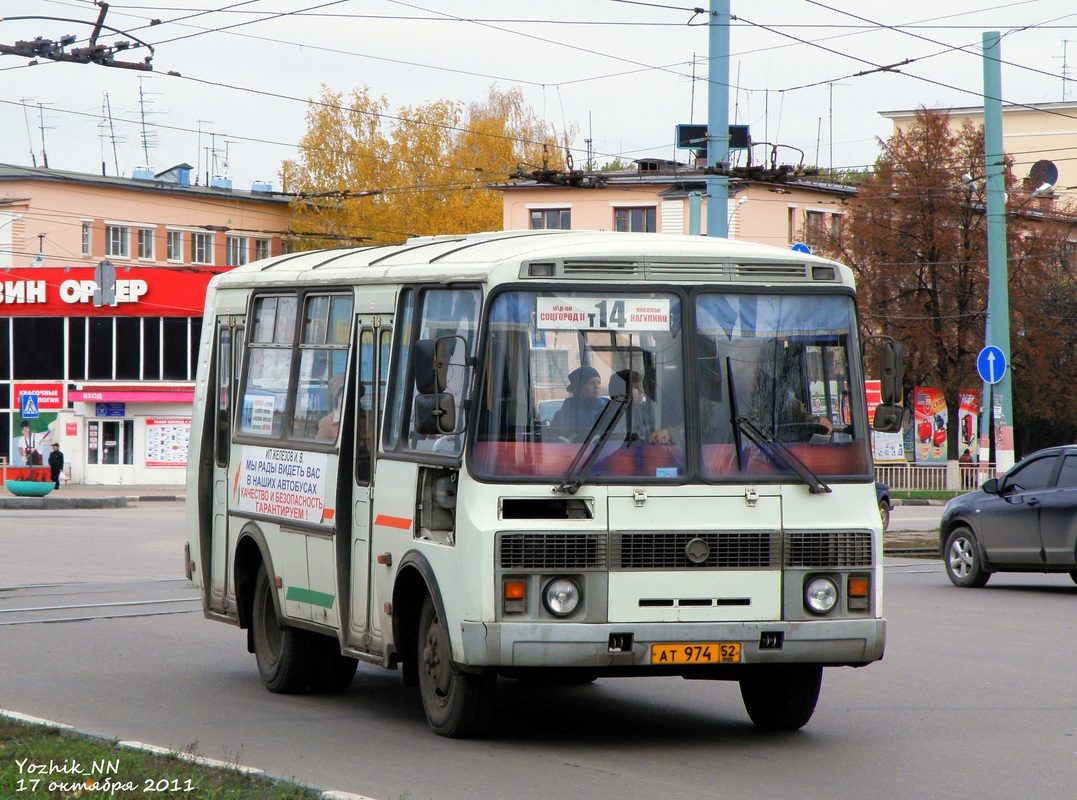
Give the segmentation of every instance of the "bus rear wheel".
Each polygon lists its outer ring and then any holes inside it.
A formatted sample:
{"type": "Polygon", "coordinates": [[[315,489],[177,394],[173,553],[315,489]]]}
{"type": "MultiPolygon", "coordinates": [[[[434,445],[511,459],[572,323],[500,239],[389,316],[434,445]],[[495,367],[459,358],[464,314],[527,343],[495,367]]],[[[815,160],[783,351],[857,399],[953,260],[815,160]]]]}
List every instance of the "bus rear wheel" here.
{"type": "Polygon", "coordinates": [[[261,679],[268,690],[275,693],[289,694],[301,692],[307,688],[311,673],[311,651],[309,635],[304,632],[282,625],[278,619],[273,601],[273,588],[264,565],[260,565],[255,584],[252,619],[254,650],[261,679]]]}
{"type": "Polygon", "coordinates": [[[494,673],[473,674],[460,671],[452,661],[451,648],[447,629],[430,595],[424,600],[419,623],[417,660],[418,681],[425,714],[432,729],[439,735],[454,738],[465,738],[481,731],[490,712],[496,677],[494,673]]]}
{"type": "Polygon", "coordinates": [[[791,731],[800,729],[812,718],[821,688],[822,667],[814,665],[765,665],[754,668],[750,675],[740,679],[740,688],[745,709],[754,724],[763,729],[777,731],[791,731]]]}

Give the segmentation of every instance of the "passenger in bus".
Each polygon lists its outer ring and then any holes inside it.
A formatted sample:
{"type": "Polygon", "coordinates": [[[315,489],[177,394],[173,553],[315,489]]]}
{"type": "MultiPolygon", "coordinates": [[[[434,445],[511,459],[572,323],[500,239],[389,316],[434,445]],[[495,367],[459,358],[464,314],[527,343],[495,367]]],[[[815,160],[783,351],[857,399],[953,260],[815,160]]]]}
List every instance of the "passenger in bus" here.
{"type": "Polygon", "coordinates": [[[344,379],[344,373],[337,373],[328,381],[328,392],[331,400],[329,412],[320,419],[318,423],[316,439],[326,441],[336,441],[339,431],[344,379]]]}
{"type": "Polygon", "coordinates": [[[609,380],[609,392],[611,399],[629,394],[629,401],[623,415],[623,419],[619,426],[626,431],[625,441],[658,444],[670,444],[670,432],[665,429],[656,429],[656,424],[654,404],[648,401],[640,374],[634,370],[624,369],[615,373],[609,380]]]}
{"type": "Polygon", "coordinates": [[[555,415],[550,426],[553,435],[567,441],[581,441],[593,427],[609,401],[601,396],[602,381],[599,372],[593,367],[585,365],[572,371],[569,375],[569,382],[566,388],[570,394],[555,415]]]}

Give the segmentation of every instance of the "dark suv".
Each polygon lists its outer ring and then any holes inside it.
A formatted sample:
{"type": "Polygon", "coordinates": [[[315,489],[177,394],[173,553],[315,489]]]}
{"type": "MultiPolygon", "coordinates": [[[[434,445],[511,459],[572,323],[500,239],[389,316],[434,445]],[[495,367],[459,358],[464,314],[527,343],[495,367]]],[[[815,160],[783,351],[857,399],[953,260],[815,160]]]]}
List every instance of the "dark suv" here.
{"type": "Polygon", "coordinates": [[[960,587],[983,587],[993,572],[1066,572],[1077,583],[1077,446],[1062,446],[1045,449],[1029,455],[1000,478],[987,480],[979,490],[954,498],[947,503],[940,521],[940,551],[950,580],[960,587]]]}

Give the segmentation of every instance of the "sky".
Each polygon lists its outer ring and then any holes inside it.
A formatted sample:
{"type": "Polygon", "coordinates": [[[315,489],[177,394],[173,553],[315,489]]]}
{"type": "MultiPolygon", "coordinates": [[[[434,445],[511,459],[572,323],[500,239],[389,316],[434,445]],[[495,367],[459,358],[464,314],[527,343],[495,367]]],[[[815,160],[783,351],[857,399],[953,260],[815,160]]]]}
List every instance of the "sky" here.
{"type": "MultiPolygon", "coordinates": [[[[688,3],[623,0],[546,0],[541,3],[486,0],[116,0],[109,4],[97,45],[132,44],[114,53],[115,61],[138,65],[151,56],[151,71],[0,55],[0,163],[129,176],[136,166],[147,165],[157,172],[187,161],[200,177],[226,175],[238,190],[264,180],[280,190],[279,164],[294,157],[306,127],[307,102],[326,88],[347,93],[364,84],[394,110],[441,100],[480,102],[492,86],[519,88],[532,111],[559,132],[576,130],[569,145],[574,165],[643,158],[690,159],[674,142],[677,124],[707,122],[708,15],[688,3]]],[[[985,31],[1000,31],[1003,102],[1023,104],[1077,101],[1077,9],[1070,0],[1028,0],[984,5],[968,1],[868,3],[851,0],[731,0],[729,121],[749,126],[753,142],[775,144],[778,163],[840,169],[869,167],[893,127],[879,112],[983,105],[982,35],[985,31]]],[[[0,45],[75,35],[67,50],[86,45],[101,10],[91,0],[1,0],[0,45]]],[[[772,151],[763,143],[753,150],[753,162],[769,161],[772,151]]]]}

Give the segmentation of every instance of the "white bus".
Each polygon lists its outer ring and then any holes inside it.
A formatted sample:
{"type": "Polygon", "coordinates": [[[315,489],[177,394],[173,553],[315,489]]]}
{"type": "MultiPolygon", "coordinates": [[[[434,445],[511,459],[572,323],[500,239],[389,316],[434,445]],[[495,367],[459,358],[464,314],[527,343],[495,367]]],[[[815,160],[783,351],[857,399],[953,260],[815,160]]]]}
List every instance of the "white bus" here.
{"type": "Polygon", "coordinates": [[[738,682],[747,714],[764,729],[800,729],[814,713],[824,666],[865,666],[883,656],[882,542],[872,465],[853,276],[847,267],[802,253],[712,238],[576,231],[521,231],[415,239],[403,245],[296,253],[252,263],[213,278],[207,294],[189,458],[186,562],[208,617],[244,628],[263,683],[271,692],[344,691],[360,661],[401,670],[405,684],[417,684],[430,726],[442,736],[471,736],[489,719],[497,678],[580,683],[617,676],[670,676],[738,682]]]}

